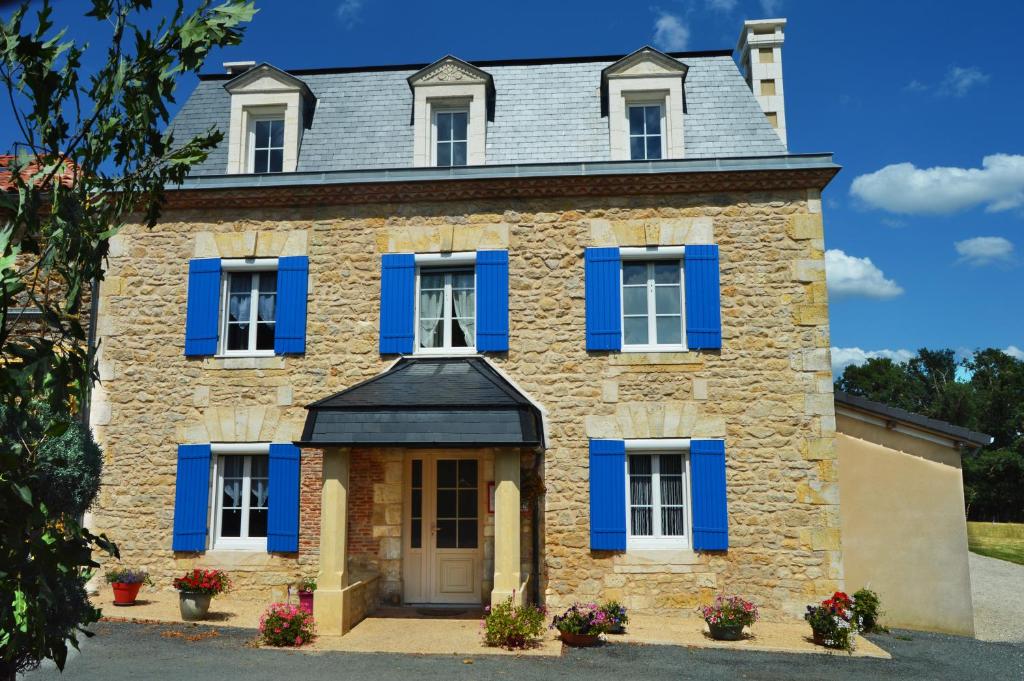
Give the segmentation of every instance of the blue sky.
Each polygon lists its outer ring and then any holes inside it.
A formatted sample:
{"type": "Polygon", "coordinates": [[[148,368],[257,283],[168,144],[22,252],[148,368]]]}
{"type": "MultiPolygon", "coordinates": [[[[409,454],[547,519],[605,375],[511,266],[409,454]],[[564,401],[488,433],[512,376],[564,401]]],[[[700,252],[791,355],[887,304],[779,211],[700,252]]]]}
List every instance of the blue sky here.
{"type": "MultiPolygon", "coordinates": [[[[242,46],[213,54],[206,70],[217,71],[222,60],[256,59],[287,68],[429,62],[449,52],[470,61],[477,59],[627,53],[648,42],[667,50],[733,48],[743,19],[785,15],[789,20],[783,58],[789,141],[791,152],[833,152],[844,169],[824,193],[834,365],[879,353],[901,358],[920,347],[951,347],[963,352],[982,347],[1008,348],[1024,359],[1024,131],[1024,84],[1015,55],[1024,18],[1024,3],[991,1],[664,0],[652,3],[624,3],[619,0],[519,0],[511,3],[452,0],[445,4],[377,0],[264,0],[242,46]]],[[[56,22],[73,25],[71,36],[100,42],[106,34],[93,21],[81,19],[84,2],[60,2],[56,22]]],[[[180,83],[180,100],[195,86],[194,77],[180,83]]],[[[0,112],[0,129],[12,129],[8,111],[0,112]]]]}

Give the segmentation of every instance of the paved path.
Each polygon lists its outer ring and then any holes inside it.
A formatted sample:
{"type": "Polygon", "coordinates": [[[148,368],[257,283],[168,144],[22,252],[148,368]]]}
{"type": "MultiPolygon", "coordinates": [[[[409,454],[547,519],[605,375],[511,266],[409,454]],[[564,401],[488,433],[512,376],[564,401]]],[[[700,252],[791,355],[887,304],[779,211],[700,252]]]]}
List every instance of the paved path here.
{"type": "Polygon", "coordinates": [[[1024,566],[1005,561],[970,553],[969,558],[976,636],[980,639],[990,641],[1007,641],[1024,642],[1024,575],[1024,566]]]}
{"type": "Polygon", "coordinates": [[[69,663],[63,675],[50,668],[28,674],[27,680],[179,681],[185,679],[228,681],[279,681],[283,679],[331,679],[387,681],[452,681],[470,679],[522,681],[622,681],[641,678],[645,681],[726,680],[791,681],[833,679],[856,681],[895,679],[902,681],[1019,681],[1024,678],[1024,645],[982,642],[966,638],[896,631],[894,636],[872,637],[879,645],[892,653],[893,660],[851,658],[841,653],[832,656],[781,654],[620,644],[585,650],[570,650],[560,658],[518,658],[503,656],[441,656],[327,652],[313,653],[245,648],[255,633],[251,630],[220,628],[218,636],[189,642],[179,634],[209,630],[179,626],[103,623],[95,626],[98,635],[84,644],[82,653],[69,663]]]}

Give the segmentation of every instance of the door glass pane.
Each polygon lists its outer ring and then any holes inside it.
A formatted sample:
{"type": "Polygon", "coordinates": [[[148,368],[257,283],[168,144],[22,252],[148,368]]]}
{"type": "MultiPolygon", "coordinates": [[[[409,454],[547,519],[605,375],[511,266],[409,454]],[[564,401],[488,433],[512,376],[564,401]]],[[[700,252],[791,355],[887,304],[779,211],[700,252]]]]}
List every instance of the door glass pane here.
{"type": "Polygon", "coordinates": [[[415,518],[422,518],[422,489],[412,489],[411,508],[411,516],[415,518]]]}
{"type": "Polygon", "coordinates": [[[418,518],[414,518],[411,522],[410,533],[411,531],[410,543],[410,547],[414,549],[418,549],[422,547],[422,520],[418,518]]]}
{"type": "Polygon", "coordinates": [[[458,465],[459,487],[471,487],[475,488],[477,484],[477,470],[478,468],[476,459],[465,459],[459,461],[458,465]]]}
{"type": "Polygon", "coordinates": [[[473,549],[477,548],[477,519],[464,519],[458,521],[458,548],[467,549],[473,549]]]}
{"type": "Polygon", "coordinates": [[[438,488],[452,488],[456,487],[457,473],[457,460],[437,460],[437,484],[438,488]]]}
{"type": "Polygon", "coordinates": [[[642,317],[628,317],[624,319],[624,343],[628,345],[648,344],[648,318],[644,316],[642,317]]]}
{"type": "Polygon", "coordinates": [[[462,518],[475,518],[477,515],[477,491],[475,487],[471,489],[460,489],[458,493],[458,515],[462,518]]]}
{"type": "Polygon", "coordinates": [[[410,546],[417,549],[422,547],[422,525],[423,493],[422,489],[423,481],[423,460],[412,460],[411,465],[411,505],[410,512],[411,518],[410,535],[410,546]]]}
{"type": "Polygon", "coordinates": [[[623,311],[625,315],[647,315],[647,286],[627,286],[623,288],[623,311]]]}
{"type": "Polygon", "coordinates": [[[453,489],[438,489],[436,497],[436,513],[438,518],[453,518],[457,517],[457,492],[453,489]]]}
{"type": "Polygon", "coordinates": [[[412,460],[412,486],[415,488],[422,488],[423,483],[422,480],[423,464],[422,460],[412,460]]]}
{"type": "Polygon", "coordinates": [[[681,344],[681,316],[658,316],[656,320],[657,340],[657,344],[681,344]]]}
{"type": "Polygon", "coordinates": [[[436,547],[440,549],[449,548],[458,548],[457,531],[457,520],[453,519],[438,519],[437,524],[436,547]]]}

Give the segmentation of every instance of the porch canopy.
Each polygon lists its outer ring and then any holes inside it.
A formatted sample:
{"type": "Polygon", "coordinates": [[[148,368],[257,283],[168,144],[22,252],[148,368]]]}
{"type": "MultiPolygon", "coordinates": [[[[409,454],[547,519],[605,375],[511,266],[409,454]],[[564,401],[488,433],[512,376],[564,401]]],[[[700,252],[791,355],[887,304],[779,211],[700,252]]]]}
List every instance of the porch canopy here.
{"type": "Polygon", "coordinates": [[[295,444],[308,447],[331,446],[473,447],[488,446],[537,448],[543,446],[542,416],[539,409],[484,359],[475,357],[403,357],[384,373],[307,406],[308,413],[301,440],[295,444]]]}

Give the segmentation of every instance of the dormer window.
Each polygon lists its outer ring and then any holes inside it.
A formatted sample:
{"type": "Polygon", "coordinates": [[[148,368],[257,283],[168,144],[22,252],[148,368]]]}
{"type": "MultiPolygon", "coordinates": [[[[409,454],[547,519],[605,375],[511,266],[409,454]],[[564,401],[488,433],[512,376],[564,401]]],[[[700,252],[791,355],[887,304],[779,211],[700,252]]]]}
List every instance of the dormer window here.
{"type": "Polygon", "coordinates": [[[628,107],[630,154],[631,160],[655,160],[663,158],[663,107],[659,104],[633,104],[628,107]]]}
{"type": "Polygon", "coordinates": [[[279,173],[283,171],[285,143],[284,134],[285,122],[283,114],[278,116],[254,116],[250,118],[250,146],[249,167],[251,172],[256,174],[273,173],[279,173]]]}
{"type": "Polygon", "coordinates": [[[447,167],[485,164],[487,122],[491,119],[494,103],[494,85],[489,74],[459,59],[448,56],[422,69],[407,79],[413,92],[413,165],[417,167],[447,167]]]}
{"type": "Polygon", "coordinates": [[[435,160],[434,165],[443,167],[467,165],[468,151],[468,129],[469,113],[468,109],[439,109],[434,112],[435,160]]]}
{"type": "Polygon", "coordinates": [[[231,95],[230,127],[228,133],[228,174],[250,173],[257,174],[292,172],[297,170],[303,132],[311,121],[315,100],[305,82],[268,64],[262,64],[243,71],[225,84],[225,88],[231,95]]]}
{"type": "Polygon", "coordinates": [[[653,48],[644,47],[602,70],[602,90],[603,108],[608,118],[611,160],[652,160],[684,158],[684,100],[683,86],[688,67],[677,60],[653,48]]]}

